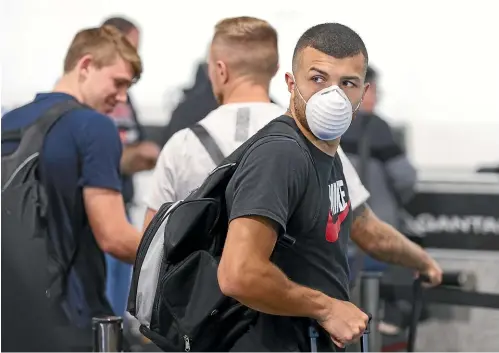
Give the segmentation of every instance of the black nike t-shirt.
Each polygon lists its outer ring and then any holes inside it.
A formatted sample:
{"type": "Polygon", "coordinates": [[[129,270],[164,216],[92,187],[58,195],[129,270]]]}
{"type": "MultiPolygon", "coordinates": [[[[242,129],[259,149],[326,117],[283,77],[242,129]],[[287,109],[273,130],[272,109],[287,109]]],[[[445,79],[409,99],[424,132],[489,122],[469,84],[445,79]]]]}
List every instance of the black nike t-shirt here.
{"type": "MultiPolygon", "coordinates": [[[[271,259],[293,282],[316,289],[336,299],[349,300],[348,280],[349,272],[347,257],[347,246],[352,219],[352,215],[347,187],[339,157],[332,157],[322,152],[305,138],[291,118],[283,116],[277,119],[288,119],[293,125],[307,144],[312,160],[296,141],[286,138],[265,139],[252,146],[241,162],[230,182],[226,191],[227,208],[230,220],[243,216],[256,215],[267,217],[279,225],[281,234],[285,233],[297,240],[292,247],[277,246],[271,259]]],[[[310,351],[308,328],[313,321],[307,318],[285,317],[260,313],[255,323],[250,329],[233,347],[233,351],[310,351]]],[[[319,330],[318,351],[333,351],[337,350],[327,333],[316,324],[319,330]]]]}

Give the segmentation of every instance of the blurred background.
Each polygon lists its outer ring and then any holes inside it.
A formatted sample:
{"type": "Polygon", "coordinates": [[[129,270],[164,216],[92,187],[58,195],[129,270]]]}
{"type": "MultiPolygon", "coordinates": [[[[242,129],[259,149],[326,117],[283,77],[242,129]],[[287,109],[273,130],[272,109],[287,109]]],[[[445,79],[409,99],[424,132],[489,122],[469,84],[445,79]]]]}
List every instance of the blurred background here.
{"type": "Polygon", "coordinates": [[[162,125],[169,121],[171,111],[182,97],[182,90],[193,84],[197,65],[205,56],[215,23],[223,17],[245,15],[260,17],[270,22],[279,33],[280,69],[272,82],[271,94],[278,103],[287,105],[289,96],[284,83],[284,73],[290,69],[292,52],[298,38],[308,27],[321,22],[339,22],[350,26],[360,34],[367,46],[371,64],[379,71],[381,96],[378,107],[379,113],[393,125],[406,127],[407,152],[413,163],[420,167],[473,168],[483,164],[496,163],[499,159],[499,105],[497,80],[499,76],[497,35],[499,28],[494,1],[391,1],[387,0],[369,1],[266,1],[236,2],[228,0],[161,2],[140,2],[128,0],[88,0],[81,2],[50,0],[42,2],[33,0],[2,1],[1,20],[2,105],[7,109],[28,102],[37,91],[50,90],[61,73],[64,55],[73,36],[81,28],[100,24],[108,16],[119,14],[132,18],[142,29],[142,41],[140,50],[145,70],[141,80],[132,90],[142,124],[162,125]]]}

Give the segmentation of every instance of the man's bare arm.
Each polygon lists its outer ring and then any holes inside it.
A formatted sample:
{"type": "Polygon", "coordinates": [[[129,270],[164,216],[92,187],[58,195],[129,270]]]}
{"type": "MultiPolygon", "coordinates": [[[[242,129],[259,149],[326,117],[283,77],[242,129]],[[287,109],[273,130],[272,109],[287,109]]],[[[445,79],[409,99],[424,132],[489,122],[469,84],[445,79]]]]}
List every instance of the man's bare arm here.
{"type": "Polygon", "coordinates": [[[275,228],[271,221],[263,217],[242,217],[234,220],[230,223],[227,237],[218,271],[218,281],[222,292],[254,310],[273,315],[306,317],[316,319],[321,326],[329,333],[334,343],[340,347],[358,339],[366,327],[368,316],[351,303],[331,298],[319,291],[302,286],[292,281],[276,266],[270,261],[270,257],[276,243],[277,235],[275,228]]]}
{"type": "Polygon", "coordinates": [[[276,243],[277,235],[273,224],[268,220],[262,217],[241,217],[230,222],[227,237],[218,271],[218,279],[221,290],[226,295],[234,298],[243,304],[255,310],[274,315],[311,317],[320,320],[324,320],[328,314],[331,298],[320,292],[294,283],[277,267],[270,261],[270,257],[276,243]]]}
{"type": "Polygon", "coordinates": [[[122,174],[128,175],[132,175],[136,173],[154,168],[159,154],[159,147],[153,143],[147,141],[123,147],[122,156],[120,160],[120,170],[122,174]]]}
{"type": "Polygon", "coordinates": [[[127,221],[122,194],[114,190],[91,187],[86,187],[83,191],[83,195],[85,208],[92,231],[101,250],[112,255],[121,260],[130,263],[134,262],[139,243],[141,239],[141,233],[127,221]]]}
{"type": "Polygon", "coordinates": [[[437,263],[419,246],[412,242],[393,227],[385,222],[381,221],[372,211],[369,206],[365,204],[359,207],[356,211],[357,215],[354,220],[351,231],[351,238],[361,249],[374,258],[378,260],[411,268],[420,271],[426,271],[437,263]]]}

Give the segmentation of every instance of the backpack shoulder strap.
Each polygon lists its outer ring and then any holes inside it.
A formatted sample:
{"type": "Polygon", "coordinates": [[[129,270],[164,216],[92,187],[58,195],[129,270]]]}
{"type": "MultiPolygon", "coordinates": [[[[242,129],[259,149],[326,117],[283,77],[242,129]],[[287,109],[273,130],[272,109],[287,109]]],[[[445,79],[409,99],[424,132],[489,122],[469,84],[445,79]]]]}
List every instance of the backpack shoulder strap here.
{"type": "Polygon", "coordinates": [[[291,117],[283,116],[273,120],[251,137],[228,156],[225,158],[226,162],[235,165],[239,163],[250,149],[257,143],[259,142],[277,137],[285,137],[296,141],[306,154],[315,168],[315,163],[312,157],[308,146],[303,137],[298,132],[297,127],[292,124],[291,117]]]}
{"type": "Polygon", "coordinates": [[[197,137],[203,145],[209,154],[214,163],[218,166],[224,159],[225,157],[217,144],[213,138],[209,133],[203,126],[199,124],[194,124],[190,129],[197,137]]]}
{"type": "Polygon", "coordinates": [[[11,130],[2,131],[2,143],[7,142],[20,142],[18,147],[11,155],[2,156],[2,190],[5,188],[23,166],[31,160],[38,157],[42,149],[45,136],[56,121],[66,113],[73,109],[82,107],[84,106],[74,100],[68,100],[54,105],[44,113],[33,123],[23,128],[11,130]]]}
{"type": "Polygon", "coordinates": [[[279,128],[280,132],[279,136],[280,135],[285,136],[292,139],[296,141],[310,160],[315,169],[316,167],[315,162],[312,156],[309,148],[306,142],[304,137],[298,133],[297,128],[291,122],[291,118],[282,118],[282,117],[275,120],[272,124],[276,125],[280,124],[281,126],[285,125],[285,129],[279,128]]]}
{"type": "Polygon", "coordinates": [[[15,129],[17,130],[2,131],[1,140],[2,143],[7,142],[16,142],[20,141],[22,137],[22,133],[21,129],[15,129]]]}
{"type": "Polygon", "coordinates": [[[20,144],[16,151],[9,156],[10,158],[22,161],[42,149],[44,140],[46,135],[56,121],[68,112],[74,109],[83,107],[83,105],[72,99],[55,104],[44,113],[33,123],[24,128],[6,131],[2,131],[2,143],[8,141],[12,141],[16,139],[20,140],[20,144]]]}

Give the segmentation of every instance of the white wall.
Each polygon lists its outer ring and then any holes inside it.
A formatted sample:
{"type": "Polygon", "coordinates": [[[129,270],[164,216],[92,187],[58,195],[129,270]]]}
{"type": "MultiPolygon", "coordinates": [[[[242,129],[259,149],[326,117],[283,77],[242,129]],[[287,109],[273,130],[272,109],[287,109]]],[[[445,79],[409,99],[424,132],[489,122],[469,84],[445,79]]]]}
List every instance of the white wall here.
{"type": "Polygon", "coordinates": [[[49,90],[61,72],[64,54],[75,32],[83,27],[96,25],[109,15],[124,14],[136,20],[143,28],[143,43],[141,48],[145,69],[144,77],[133,89],[144,122],[165,122],[168,118],[168,102],[177,99],[175,90],[192,82],[194,61],[204,56],[215,22],[225,16],[252,15],[269,20],[278,30],[280,37],[281,68],[272,84],[272,94],[283,104],[287,104],[288,96],[283,80],[283,73],[290,68],[292,49],[301,33],[313,24],[329,21],[341,22],[357,30],[366,42],[372,64],[378,68],[382,76],[383,99],[379,107],[380,113],[396,123],[408,124],[410,128],[410,156],[419,165],[468,167],[483,163],[499,163],[499,75],[497,35],[499,31],[496,2],[485,0],[465,1],[433,0],[405,1],[358,1],[317,0],[306,2],[280,0],[241,2],[227,0],[193,1],[88,0],[82,1],[45,0],[2,0],[1,16],[2,103],[8,106],[19,104],[31,99],[36,91],[49,90]]]}

